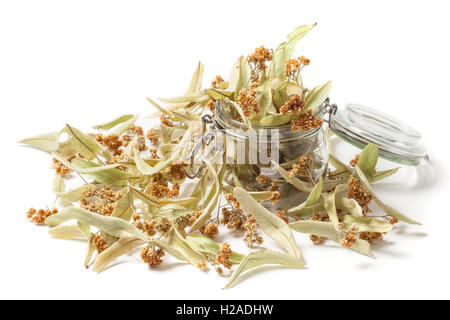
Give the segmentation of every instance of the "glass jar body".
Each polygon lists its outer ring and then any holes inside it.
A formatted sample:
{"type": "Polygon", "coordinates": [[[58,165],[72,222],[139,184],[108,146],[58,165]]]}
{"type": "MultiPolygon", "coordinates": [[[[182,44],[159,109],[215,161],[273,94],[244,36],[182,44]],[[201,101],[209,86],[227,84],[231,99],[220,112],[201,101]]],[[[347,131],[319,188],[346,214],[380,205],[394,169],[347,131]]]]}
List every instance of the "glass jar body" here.
{"type": "MultiPolygon", "coordinates": [[[[279,170],[285,170],[290,176],[312,185],[316,183],[327,171],[328,155],[327,143],[323,126],[319,127],[307,132],[299,131],[292,131],[290,124],[276,127],[258,127],[246,128],[242,123],[231,118],[224,110],[223,104],[219,102],[216,106],[216,114],[215,119],[222,131],[225,154],[224,158],[227,168],[226,182],[232,187],[242,187],[251,192],[279,191],[278,199],[267,200],[266,204],[270,205],[270,203],[279,209],[299,203],[305,200],[306,194],[296,188],[282,177],[279,170]]],[[[315,115],[321,117],[323,113],[321,108],[315,115]]]]}

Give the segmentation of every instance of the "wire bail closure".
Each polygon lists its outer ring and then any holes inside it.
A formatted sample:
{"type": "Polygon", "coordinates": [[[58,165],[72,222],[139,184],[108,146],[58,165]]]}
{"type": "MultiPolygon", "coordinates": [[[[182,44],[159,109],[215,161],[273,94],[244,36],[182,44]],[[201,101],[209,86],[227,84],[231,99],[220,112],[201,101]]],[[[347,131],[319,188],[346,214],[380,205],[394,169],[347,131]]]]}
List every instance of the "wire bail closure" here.
{"type": "Polygon", "coordinates": [[[332,130],[332,124],[331,117],[337,113],[338,108],[337,104],[333,103],[334,104],[330,104],[330,99],[328,98],[324,101],[324,105],[325,105],[323,113],[326,114],[328,113],[328,120],[324,119],[325,122],[328,123],[329,128],[332,130]]]}
{"type": "Polygon", "coordinates": [[[184,168],[185,173],[188,177],[192,179],[200,177],[203,173],[203,171],[206,166],[204,159],[209,159],[210,162],[214,162],[222,153],[224,149],[223,144],[218,138],[218,134],[220,131],[220,127],[216,121],[209,115],[205,115],[201,118],[202,124],[202,136],[201,140],[196,143],[193,148],[190,155],[190,161],[189,166],[184,168]],[[198,154],[202,155],[201,156],[201,163],[199,167],[195,170],[195,160],[198,154]],[[204,155],[204,149],[209,147],[208,151],[204,155]]]}

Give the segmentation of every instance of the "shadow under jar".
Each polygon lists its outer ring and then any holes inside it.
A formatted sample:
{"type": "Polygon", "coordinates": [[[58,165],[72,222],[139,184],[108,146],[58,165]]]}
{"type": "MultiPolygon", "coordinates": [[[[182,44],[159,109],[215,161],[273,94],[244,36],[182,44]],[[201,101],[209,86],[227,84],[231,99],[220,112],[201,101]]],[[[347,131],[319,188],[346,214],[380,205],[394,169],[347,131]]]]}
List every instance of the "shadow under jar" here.
{"type": "MultiPolygon", "coordinates": [[[[251,129],[241,122],[241,118],[230,104],[225,100],[216,101],[215,115],[215,121],[221,134],[225,153],[224,158],[227,167],[226,182],[233,187],[242,187],[249,191],[276,191],[280,192],[278,200],[272,203],[268,200],[264,204],[269,207],[273,206],[277,209],[283,209],[303,202],[307,195],[283,179],[276,167],[272,163],[272,161],[278,163],[280,167],[290,172],[290,175],[309,183],[314,184],[326,173],[328,160],[328,149],[323,124],[319,127],[306,132],[301,130],[292,131],[290,121],[284,125],[267,127],[252,125],[251,129]]],[[[324,104],[316,112],[316,118],[322,118],[324,114],[324,104]]]]}

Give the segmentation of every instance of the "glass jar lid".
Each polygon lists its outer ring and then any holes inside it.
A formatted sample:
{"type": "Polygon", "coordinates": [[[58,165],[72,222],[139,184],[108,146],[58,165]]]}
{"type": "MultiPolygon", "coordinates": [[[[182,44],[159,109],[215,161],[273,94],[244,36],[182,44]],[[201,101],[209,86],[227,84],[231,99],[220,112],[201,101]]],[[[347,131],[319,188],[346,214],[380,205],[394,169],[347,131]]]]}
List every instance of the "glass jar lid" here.
{"type": "Polygon", "coordinates": [[[347,104],[343,110],[338,110],[335,115],[331,115],[329,124],[332,131],[337,135],[346,141],[359,148],[363,148],[370,142],[378,145],[381,157],[401,164],[412,165],[418,165],[421,159],[427,159],[428,157],[424,148],[419,141],[421,137],[420,133],[398,120],[379,111],[364,106],[353,104],[347,104]]]}

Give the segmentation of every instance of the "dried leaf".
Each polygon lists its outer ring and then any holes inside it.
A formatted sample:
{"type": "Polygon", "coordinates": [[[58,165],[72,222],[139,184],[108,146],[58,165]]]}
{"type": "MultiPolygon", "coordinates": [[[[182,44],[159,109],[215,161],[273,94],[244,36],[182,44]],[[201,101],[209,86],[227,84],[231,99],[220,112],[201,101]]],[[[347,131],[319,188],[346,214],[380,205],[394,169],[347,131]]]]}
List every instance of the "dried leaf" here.
{"type": "Polygon", "coordinates": [[[81,159],[80,158],[74,159],[70,162],[66,160],[59,155],[55,153],[52,153],[53,157],[66,166],[75,171],[81,174],[90,174],[108,170],[113,169],[119,166],[119,164],[99,165],[98,164],[81,159]]]}
{"type": "Polygon", "coordinates": [[[329,161],[333,166],[336,170],[345,171],[351,171],[348,167],[347,165],[346,165],[335,157],[335,156],[330,153],[329,156],[329,161]]]}
{"type": "Polygon", "coordinates": [[[93,162],[86,160],[78,158],[74,158],[70,163],[61,158],[58,158],[55,154],[55,157],[65,165],[78,173],[83,174],[92,179],[96,181],[105,185],[116,186],[126,186],[128,178],[129,179],[139,178],[129,173],[115,168],[120,164],[104,165],[98,165],[93,162]]]}
{"type": "Polygon", "coordinates": [[[134,236],[147,241],[147,236],[133,225],[119,218],[102,215],[76,207],[70,206],[59,213],[51,216],[46,219],[47,224],[52,227],[73,219],[77,220],[95,227],[115,237],[120,238],[134,236]]]}
{"type": "Polygon", "coordinates": [[[250,120],[245,116],[241,107],[237,103],[233,101],[228,99],[224,99],[225,103],[226,103],[232,106],[238,113],[246,126],[246,127],[251,129],[252,127],[250,120]]]}
{"type": "Polygon", "coordinates": [[[312,188],[309,183],[307,183],[295,177],[290,177],[289,172],[282,168],[276,163],[273,160],[272,163],[276,169],[284,179],[298,189],[308,194],[312,191],[312,188]]]}
{"type": "Polygon", "coordinates": [[[122,192],[122,196],[120,200],[118,201],[117,202],[111,215],[112,217],[116,217],[122,219],[126,221],[129,221],[133,213],[133,208],[132,208],[134,200],[132,192],[128,191],[124,191],[126,192],[122,192]]]}
{"type": "Polygon", "coordinates": [[[258,114],[258,118],[264,118],[268,111],[272,103],[272,95],[270,79],[268,74],[268,70],[264,71],[260,79],[260,83],[258,89],[257,99],[260,109],[260,114],[258,114]]]}
{"type": "Polygon", "coordinates": [[[209,100],[209,96],[205,93],[201,91],[191,94],[185,95],[180,97],[168,98],[159,98],[160,101],[171,104],[176,103],[174,104],[191,103],[197,103],[204,102],[209,100]]]}
{"type": "Polygon", "coordinates": [[[315,114],[318,109],[329,96],[331,89],[332,82],[328,80],[328,82],[322,85],[317,86],[310,91],[306,96],[305,100],[306,104],[306,106],[302,111],[302,112],[306,112],[308,110],[312,110],[313,114],[314,112],[315,114]]]}
{"type": "Polygon", "coordinates": [[[133,118],[135,116],[131,114],[125,114],[127,115],[123,115],[111,121],[101,124],[93,126],[94,129],[103,130],[108,130],[120,124],[133,118]]]}
{"type": "Polygon", "coordinates": [[[248,86],[250,79],[250,69],[246,60],[244,56],[241,56],[239,60],[239,77],[238,81],[236,85],[235,96],[237,98],[241,89],[245,88],[248,86]]]}
{"type": "Polygon", "coordinates": [[[163,241],[151,241],[156,245],[166,250],[170,254],[180,260],[185,261],[196,267],[197,267],[202,263],[206,261],[206,258],[197,250],[190,246],[176,228],[172,228],[169,233],[167,242],[163,241]]]}
{"type": "Polygon", "coordinates": [[[258,251],[251,253],[244,258],[237,268],[232,274],[230,279],[224,288],[229,288],[235,286],[239,282],[245,277],[255,271],[265,266],[273,266],[287,268],[301,268],[305,267],[305,262],[301,258],[288,255],[284,253],[277,252],[266,250],[258,251]]]}
{"type": "Polygon", "coordinates": [[[269,127],[273,127],[282,126],[290,123],[294,117],[294,116],[289,114],[285,115],[281,114],[275,114],[271,115],[268,115],[260,120],[259,125],[262,126],[269,127]]]}
{"type": "Polygon", "coordinates": [[[305,203],[303,203],[298,206],[288,209],[288,213],[295,216],[299,217],[303,217],[308,216],[321,211],[325,210],[325,208],[323,202],[320,202],[310,206],[305,206],[305,203]]]}
{"type": "MultiPolygon", "coordinates": [[[[215,256],[220,250],[220,245],[210,238],[202,235],[187,235],[186,240],[192,247],[196,249],[203,254],[215,256]]],[[[229,261],[234,264],[239,264],[245,257],[245,255],[237,253],[233,251],[229,261]]]]}
{"type": "Polygon", "coordinates": [[[77,202],[84,198],[83,193],[89,189],[96,190],[100,189],[105,186],[98,184],[86,184],[79,187],[70,190],[62,194],[60,194],[60,198],[71,202],[77,202]]]}
{"type": "Polygon", "coordinates": [[[358,232],[373,232],[386,233],[392,230],[393,226],[392,224],[386,221],[375,219],[368,217],[356,217],[349,215],[345,215],[343,218],[343,222],[347,224],[349,229],[355,223],[358,227],[358,232]]]}
{"type": "Polygon", "coordinates": [[[179,157],[179,152],[175,152],[172,156],[172,157],[166,160],[162,161],[161,161],[156,165],[153,167],[146,163],[140,156],[140,152],[136,149],[134,151],[134,156],[133,158],[135,162],[137,169],[144,175],[150,175],[155,174],[159,172],[171,164],[174,160],[175,159],[179,157]]]}
{"type": "MultiPolygon", "coordinates": [[[[268,200],[272,198],[274,194],[274,192],[270,191],[249,191],[249,193],[255,200],[259,201],[259,202],[268,200]]],[[[224,185],[223,188],[226,193],[234,193],[234,187],[224,185]]]]}
{"type": "Polygon", "coordinates": [[[273,58],[271,66],[271,78],[286,79],[285,70],[285,63],[292,55],[298,42],[316,25],[304,25],[297,27],[294,31],[289,34],[287,42],[284,42],[278,46],[273,55],[273,58]]]}
{"type": "Polygon", "coordinates": [[[186,92],[186,94],[191,94],[200,91],[202,87],[202,82],[203,78],[204,68],[203,64],[200,61],[191,79],[190,85],[189,86],[186,92]]]}
{"type": "MultiPolygon", "coordinates": [[[[220,194],[221,187],[219,181],[217,172],[209,161],[205,159],[206,169],[207,167],[207,173],[213,182],[213,184],[206,196],[207,202],[206,207],[202,211],[201,215],[195,222],[191,227],[189,232],[191,233],[196,230],[202,227],[207,221],[210,217],[212,212],[216,206],[218,201],[218,198],[220,194]]],[[[198,207],[202,208],[204,204],[203,201],[198,207]]]]}
{"type": "Polygon", "coordinates": [[[400,168],[399,167],[397,168],[380,171],[378,171],[374,174],[372,182],[376,182],[386,178],[396,173],[400,168]]]}
{"type": "Polygon", "coordinates": [[[113,134],[120,136],[124,133],[135,123],[138,118],[138,115],[134,115],[134,116],[120,124],[114,131],[113,134]]]}
{"type": "Polygon", "coordinates": [[[67,124],[65,130],[69,136],[69,140],[71,144],[77,151],[79,153],[84,157],[89,160],[96,158],[98,154],[99,154],[103,151],[103,147],[97,143],[95,139],[83,133],[79,130],[67,124]]]}
{"type": "Polygon", "coordinates": [[[286,87],[286,94],[290,96],[293,95],[297,95],[301,97],[299,98],[303,97],[303,88],[299,85],[295,83],[291,82],[289,82],[286,87]]]}
{"type": "Polygon", "coordinates": [[[64,192],[65,186],[64,181],[64,177],[63,179],[62,175],[57,174],[54,179],[52,191],[56,194],[58,195],[64,192]]]}
{"type": "MultiPolygon", "coordinates": [[[[358,217],[363,215],[362,213],[362,209],[359,205],[354,199],[350,199],[345,197],[343,197],[336,195],[335,200],[336,208],[342,210],[351,214],[358,217]]],[[[298,206],[292,208],[288,210],[288,214],[299,217],[303,217],[311,215],[315,213],[324,211],[325,209],[324,202],[322,201],[309,206],[305,206],[306,202],[303,203],[298,206]]]]}
{"type": "Polygon", "coordinates": [[[33,137],[27,138],[20,141],[18,142],[41,150],[49,153],[57,151],[59,147],[59,143],[58,141],[60,136],[60,132],[53,132],[45,134],[44,134],[33,137]]]}
{"type": "MultiPolygon", "coordinates": [[[[298,232],[313,235],[317,235],[328,239],[336,243],[340,244],[339,235],[335,228],[331,222],[327,222],[307,220],[301,220],[289,224],[289,227],[298,232]]],[[[358,239],[354,245],[350,249],[364,255],[371,255],[371,246],[366,240],[362,240],[358,239]]]]}
{"type": "Polygon", "coordinates": [[[302,259],[301,251],[296,243],[291,231],[286,223],[280,218],[266,209],[261,205],[244,189],[237,187],[234,192],[236,198],[244,209],[255,218],[261,230],[271,238],[290,255],[297,258],[302,259]]]}
{"type": "Polygon", "coordinates": [[[336,207],[347,212],[356,217],[362,217],[363,215],[362,209],[361,207],[356,200],[350,198],[342,197],[336,195],[335,198],[336,207]]]}
{"type": "Polygon", "coordinates": [[[389,215],[398,219],[399,220],[409,224],[421,225],[420,223],[408,217],[401,213],[397,210],[385,204],[376,196],[371,188],[369,183],[362,170],[357,166],[356,169],[359,179],[365,190],[372,195],[372,197],[376,204],[385,212],[389,215]]]}
{"type": "Polygon", "coordinates": [[[329,218],[333,225],[336,230],[338,230],[339,219],[338,218],[337,214],[335,197],[336,191],[334,191],[325,196],[324,201],[324,206],[327,212],[329,218]]]}
{"type": "Polygon", "coordinates": [[[230,98],[234,93],[234,91],[224,90],[223,90],[211,88],[205,90],[206,94],[212,98],[212,99],[219,100],[226,98],[230,98]]]}
{"type": "Polygon", "coordinates": [[[311,206],[319,201],[321,196],[323,185],[323,178],[321,177],[320,176],[319,181],[314,187],[308,197],[305,203],[305,206],[311,206]]]}
{"type": "Polygon", "coordinates": [[[362,151],[360,154],[359,159],[357,164],[364,174],[368,180],[369,181],[373,181],[374,173],[375,168],[378,160],[379,155],[379,151],[378,146],[372,143],[369,143],[362,151]]]}
{"type": "Polygon", "coordinates": [[[78,224],[69,224],[65,225],[61,225],[54,227],[48,228],[48,232],[52,237],[60,239],[87,239],[87,238],[83,232],[79,227],[78,224]]]}
{"type": "Polygon", "coordinates": [[[157,202],[160,205],[174,204],[185,205],[190,205],[195,203],[199,201],[199,199],[194,197],[189,197],[185,198],[167,199],[158,199],[157,202]]]}
{"type": "Polygon", "coordinates": [[[169,116],[173,116],[173,113],[169,110],[166,109],[162,107],[154,101],[151,99],[147,97],[147,101],[151,103],[161,114],[164,114],[169,116]]]}
{"type": "Polygon", "coordinates": [[[91,229],[90,225],[86,224],[87,223],[83,223],[79,221],[78,220],[77,224],[79,228],[84,234],[86,239],[90,239],[89,238],[91,234],[91,229]]]}
{"type": "Polygon", "coordinates": [[[142,239],[134,237],[125,237],[127,238],[122,238],[118,240],[108,248],[98,255],[95,260],[93,266],[92,270],[95,272],[100,272],[104,270],[111,262],[120,256],[128,253],[134,249],[144,244],[145,243],[142,239]]]}
{"type": "Polygon", "coordinates": [[[96,249],[95,238],[93,234],[92,233],[89,237],[87,250],[85,259],[84,264],[85,267],[88,268],[93,255],[96,249]]]}
{"type": "Polygon", "coordinates": [[[136,197],[141,200],[147,203],[152,206],[159,207],[161,206],[155,201],[157,200],[153,199],[143,192],[135,188],[131,187],[130,186],[130,191],[133,192],[136,197]]]}

